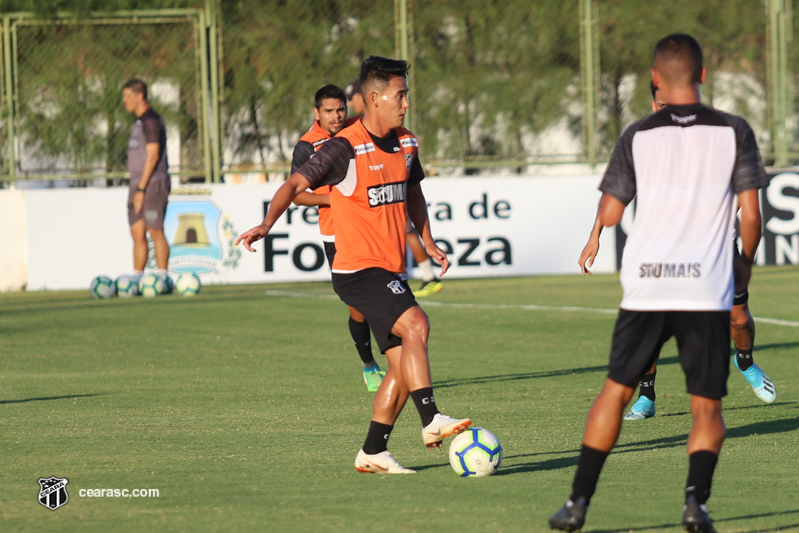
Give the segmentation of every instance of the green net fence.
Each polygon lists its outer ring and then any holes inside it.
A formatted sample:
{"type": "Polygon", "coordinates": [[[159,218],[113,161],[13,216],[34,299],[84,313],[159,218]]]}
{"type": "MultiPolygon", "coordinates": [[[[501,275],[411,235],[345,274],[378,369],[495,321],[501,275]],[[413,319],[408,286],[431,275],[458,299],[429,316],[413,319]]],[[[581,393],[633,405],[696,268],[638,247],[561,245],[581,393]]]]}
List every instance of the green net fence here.
{"type": "Polygon", "coordinates": [[[330,82],[343,88],[358,75],[361,59],[373,54],[410,60],[411,113],[406,123],[420,138],[420,155],[430,173],[534,173],[537,165],[604,162],[625,126],[651,112],[650,73],[652,48],[658,39],[676,30],[694,35],[702,45],[709,74],[701,92],[704,103],[745,117],[754,129],[766,162],[772,164],[779,149],[790,164],[799,161],[799,68],[799,52],[792,41],[799,24],[794,17],[795,0],[675,0],[660,3],[586,0],[434,0],[353,0],[234,2],[198,1],[186,8],[42,20],[30,15],[7,18],[0,50],[6,60],[0,72],[0,180],[49,176],[125,177],[126,142],[133,119],[121,104],[121,86],[128,78],[139,77],[150,85],[152,106],[166,121],[171,172],[180,176],[229,181],[282,179],[288,172],[293,145],[313,123],[313,93],[330,82]]]}
{"type": "Polygon", "coordinates": [[[141,21],[124,19],[49,22],[32,20],[17,20],[13,26],[16,95],[17,177],[71,174],[83,176],[125,175],[128,137],[135,117],[126,111],[121,100],[122,85],[131,78],[139,78],[148,84],[150,105],[165,119],[171,173],[202,174],[204,153],[200,132],[205,115],[200,105],[199,49],[196,22],[186,18],[164,18],[141,21]]]}

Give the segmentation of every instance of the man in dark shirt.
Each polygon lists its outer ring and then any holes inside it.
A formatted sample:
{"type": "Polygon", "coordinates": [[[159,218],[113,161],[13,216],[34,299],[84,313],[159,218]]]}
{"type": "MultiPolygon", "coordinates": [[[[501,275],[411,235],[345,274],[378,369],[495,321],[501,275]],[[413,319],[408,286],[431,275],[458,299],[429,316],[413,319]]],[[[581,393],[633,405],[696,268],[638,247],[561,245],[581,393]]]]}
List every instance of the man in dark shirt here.
{"type": "Polygon", "coordinates": [[[128,204],[128,215],[134,246],[134,269],[136,274],[141,274],[145,268],[148,252],[146,234],[148,231],[155,245],[155,254],[159,274],[166,274],[169,260],[169,246],[164,234],[163,228],[165,212],[171,185],[168,170],[165,127],[162,119],[149,105],[147,98],[147,85],[139,79],[132,79],[125,84],[123,90],[123,102],[127,111],[136,115],[136,121],[131,132],[128,148],[128,168],[130,175],[130,182],[128,204]]]}

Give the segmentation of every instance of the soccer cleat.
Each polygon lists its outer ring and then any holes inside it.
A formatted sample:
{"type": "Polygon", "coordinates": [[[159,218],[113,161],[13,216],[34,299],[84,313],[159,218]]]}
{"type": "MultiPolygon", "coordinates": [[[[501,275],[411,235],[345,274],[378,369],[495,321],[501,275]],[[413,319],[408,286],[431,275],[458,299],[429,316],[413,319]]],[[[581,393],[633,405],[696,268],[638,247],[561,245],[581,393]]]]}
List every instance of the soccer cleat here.
{"type": "Polygon", "coordinates": [[[355,461],[355,467],[359,472],[366,473],[401,474],[414,474],[416,471],[401,466],[392,456],[387,450],[377,454],[367,454],[361,449],[357,455],[355,461]]]}
{"type": "Polygon", "coordinates": [[[559,511],[549,517],[548,521],[551,529],[573,532],[580,530],[584,524],[587,507],[585,498],[581,497],[575,502],[569,499],[559,511]]]}
{"type": "Polygon", "coordinates": [[[746,371],[741,371],[738,365],[738,358],[734,357],[734,363],[744,377],[750,385],[758,398],[767,403],[773,403],[777,397],[776,387],[771,379],[754,363],[746,371]]]}
{"type": "Polygon", "coordinates": [[[435,277],[432,281],[424,281],[419,290],[413,292],[414,297],[419,298],[426,297],[441,291],[443,288],[443,283],[435,277]]]}
{"type": "Polygon", "coordinates": [[[624,416],[624,420],[640,420],[650,418],[654,416],[656,411],[655,404],[654,402],[645,396],[640,396],[636,402],[633,405],[629,412],[624,416]]]}
{"type": "Polygon", "coordinates": [[[467,429],[471,424],[471,420],[467,418],[463,419],[455,419],[437,412],[431,423],[424,427],[422,432],[424,444],[429,448],[439,448],[442,441],[446,438],[452,435],[461,433],[467,429]]]}
{"type": "Polygon", "coordinates": [[[363,378],[369,392],[376,392],[379,388],[386,373],[382,371],[378,370],[363,370],[363,378]]]}
{"type": "Polygon", "coordinates": [[[692,533],[716,533],[712,520],[707,513],[707,507],[697,502],[694,496],[689,495],[683,508],[683,512],[682,523],[685,531],[692,533]]]}

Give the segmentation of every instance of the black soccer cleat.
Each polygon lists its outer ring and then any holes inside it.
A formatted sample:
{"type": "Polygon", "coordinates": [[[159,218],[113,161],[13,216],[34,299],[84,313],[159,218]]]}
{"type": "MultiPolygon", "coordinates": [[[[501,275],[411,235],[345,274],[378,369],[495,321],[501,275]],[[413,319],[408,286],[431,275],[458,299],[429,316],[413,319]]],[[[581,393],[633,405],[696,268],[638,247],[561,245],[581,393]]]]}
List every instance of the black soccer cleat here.
{"type": "Polygon", "coordinates": [[[570,532],[576,532],[580,530],[585,522],[585,517],[588,506],[584,497],[579,497],[575,503],[570,498],[559,511],[549,517],[548,521],[551,529],[560,530],[570,532]]]}
{"type": "Polygon", "coordinates": [[[685,531],[692,533],[717,533],[713,525],[713,522],[707,513],[706,506],[698,503],[695,497],[691,494],[687,499],[683,509],[683,514],[682,523],[685,531]]]}

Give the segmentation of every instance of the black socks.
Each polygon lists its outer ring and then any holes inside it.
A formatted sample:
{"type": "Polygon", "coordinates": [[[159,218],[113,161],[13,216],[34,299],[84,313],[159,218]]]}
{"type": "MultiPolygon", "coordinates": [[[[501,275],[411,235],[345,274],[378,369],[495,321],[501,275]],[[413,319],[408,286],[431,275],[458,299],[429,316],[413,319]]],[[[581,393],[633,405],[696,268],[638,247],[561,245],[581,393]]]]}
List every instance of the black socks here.
{"type": "Polygon", "coordinates": [[[718,459],[718,455],[709,451],[700,451],[689,455],[689,472],[685,490],[686,494],[686,499],[692,494],[696,500],[700,505],[706,503],[710,495],[711,484],[714,472],[718,459]]]}
{"type": "Polygon", "coordinates": [[[656,400],[655,387],[654,389],[655,384],[656,372],[645,374],[641,380],[639,386],[639,396],[645,396],[653,402],[656,400]]]}
{"type": "Polygon", "coordinates": [[[741,350],[736,347],[735,349],[736,351],[737,365],[740,370],[744,371],[751,367],[754,363],[752,355],[753,349],[745,350],[741,350]]]}
{"type": "Polygon", "coordinates": [[[410,395],[413,400],[422,421],[422,426],[425,427],[431,423],[435,415],[439,413],[434,399],[432,387],[426,387],[415,391],[411,391],[410,395]]]}
{"type": "Polygon", "coordinates": [[[348,323],[350,332],[357,351],[363,363],[367,364],[373,362],[374,358],[372,354],[371,343],[371,334],[368,322],[357,322],[351,316],[348,323]]]}
{"type": "Polygon", "coordinates": [[[363,446],[364,453],[372,455],[375,454],[380,453],[387,450],[387,443],[394,426],[380,423],[375,421],[371,421],[365,442],[363,446]]]}
{"type": "Polygon", "coordinates": [[[583,445],[581,451],[578,462],[577,471],[573,482],[571,500],[577,502],[580,497],[586,498],[586,506],[590,504],[590,500],[595,491],[599,476],[609,453],[600,451],[583,445]]]}

